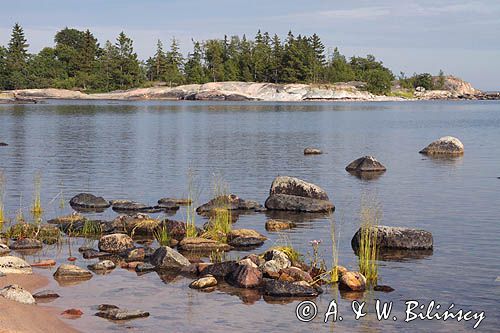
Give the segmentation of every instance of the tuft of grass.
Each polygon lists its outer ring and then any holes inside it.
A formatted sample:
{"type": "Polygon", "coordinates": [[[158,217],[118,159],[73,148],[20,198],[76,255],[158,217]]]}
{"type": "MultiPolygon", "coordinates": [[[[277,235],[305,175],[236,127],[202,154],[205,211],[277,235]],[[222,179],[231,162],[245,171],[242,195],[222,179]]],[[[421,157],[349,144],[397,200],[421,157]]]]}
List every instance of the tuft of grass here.
{"type": "Polygon", "coordinates": [[[7,229],[5,234],[8,238],[15,239],[21,239],[25,238],[36,239],[41,241],[47,244],[53,244],[58,243],[61,239],[61,232],[57,227],[48,225],[43,225],[39,223],[29,223],[23,222],[21,223],[17,223],[11,226],[7,229]]]}
{"type": "Polygon", "coordinates": [[[81,235],[85,237],[94,237],[102,235],[102,230],[101,225],[99,222],[91,220],[85,219],[84,224],[82,228],[81,235]]]}
{"type": "Polygon", "coordinates": [[[131,232],[131,236],[134,236],[137,230],[144,229],[142,230],[147,230],[152,233],[160,226],[160,220],[151,218],[144,218],[137,222],[131,232]]]}
{"type": "Polygon", "coordinates": [[[202,236],[211,239],[216,240],[223,243],[227,243],[227,235],[231,232],[232,228],[232,219],[230,210],[223,208],[216,208],[211,211],[210,215],[210,219],[206,231],[202,236]]]}
{"type": "Polygon", "coordinates": [[[41,173],[37,172],[34,177],[34,195],[33,204],[31,208],[31,212],[35,220],[36,220],[40,219],[41,215],[42,215],[43,211],[41,203],[41,173]]]}
{"type": "Polygon", "coordinates": [[[226,252],[218,249],[217,249],[215,250],[214,250],[210,253],[209,258],[211,263],[219,263],[223,262],[227,260],[226,256],[226,252]]]}
{"type": "Polygon", "coordinates": [[[162,246],[169,246],[171,241],[171,238],[165,225],[161,225],[163,226],[154,229],[153,234],[154,237],[161,247],[162,246]]]}
{"type": "Polygon", "coordinates": [[[363,197],[362,200],[360,214],[360,221],[361,225],[360,230],[360,243],[358,256],[359,260],[359,267],[360,273],[364,275],[369,283],[376,283],[378,276],[378,270],[377,257],[378,253],[377,238],[377,228],[382,218],[382,210],[380,204],[375,199],[371,198],[363,197]]]}
{"type": "Polygon", "coordinates": [[[330,283],[334,283],[338,282],[339,278],[338,274],[339,252],[339,231],[337,231],[341,228],[336,228],[335,221],[332,216],[330,220],[330,234],[332,250],[332,268],[330,271],[330,283]]]}

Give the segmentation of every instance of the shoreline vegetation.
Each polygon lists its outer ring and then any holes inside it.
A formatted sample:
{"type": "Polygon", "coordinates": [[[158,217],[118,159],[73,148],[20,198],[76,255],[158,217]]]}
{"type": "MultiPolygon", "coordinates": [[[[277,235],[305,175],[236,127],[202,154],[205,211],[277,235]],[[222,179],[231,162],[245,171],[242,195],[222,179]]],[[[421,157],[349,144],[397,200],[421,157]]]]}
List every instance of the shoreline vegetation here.
{"type": "Polygon", "coordinates": [[[158,40],[154,55],[145,60],[140,60],[134,50],[133,41],[122,31],[114,43],[108,40],[103,47],[89,30],[83,31],[66,27],[55,34],[53,46],[44,48],[36,54],[30,54],[28,50],[29,44],[22,27],[16,23],[12,30],[11,38],[7,46],[0,46],[0,92],[0,103],[28,103],[43,99],[88,99],[139,100],[156,99],[179,100],[227,100],[236,101],[249,100],[272,101],[342,100],[379,101],[425,99],[500,99],[499,93],[483,93],[462,80],[441,71],[435,77],[429,73],[414,73],[411,77],[402,72],[397,76],[373,55],[345,57],[337,48],[326,48],[317,34],[309,36],[295,35],[290,31],[284,39],[259,30],[253,40],[243,36],[225,36],[220,39],[193,41],[192,50],[185,55],[181,53],[178,40],[172,38],[169,50],[164,50],[162,41],[158,40]]]}

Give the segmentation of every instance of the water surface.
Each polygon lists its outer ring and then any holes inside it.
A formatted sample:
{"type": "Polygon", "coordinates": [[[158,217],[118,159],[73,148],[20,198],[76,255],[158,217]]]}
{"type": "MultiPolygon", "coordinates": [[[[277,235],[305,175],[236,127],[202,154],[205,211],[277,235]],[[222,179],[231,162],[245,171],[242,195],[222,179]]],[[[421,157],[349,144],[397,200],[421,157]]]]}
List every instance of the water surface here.
{"type": "MultiPolygon", "coordinates": [[[[383,211],[383,224],[426,229],[434,234],[434,253],[417,258],[379,261],[380,283],[395,287],[394,293],[367,292],[363,297],[371,303],[375,298],[394,302],[396,320],[377,322],[372,313],[358,321],[353,320],[349,296],[339,294],[337,288],[328,288],[316,301],[322,315],[332,299],[338,300],[344,320],[333,325],[322,323],[320,316],[311,323],[300,323],[295,317],[296,300],[277,304],[249,291],[244,296],[225,286],[210,294],[188,289],[191,280],[181,277],[170,280],[153,273],[140,276],[122,269],[71,287],[62,287],[53,282],[51,287],[64,296],[51,304],[63,308],[78,307],[86,314],[71,323],[82,330],[94,332],[115,331],[157,332],[160,327],[166,331],[279,331],[300,332],[306,330],[368,332],[404,331],[470,331],[474,323],[431,321],[404,322],[404,300],[436,301],[446,308],[453,302],[456,308],[487,312],[479,331],[494,331],[499,328],[500,283],[494,281],[500,274],[499,240],[500,164],[500,102],[311,103],[97,102],[52,101],[36,105],[0,105],[0,140],[8,143],[9,147],[0,147],[0,167],[7,181],[4,201],[8,215],[12,218],[21,207],[28,216],[33,194],[34,176],[39,171],[42,176],[42,200],[46,218],[69,213],[68,204],[63,210],[58,206],[61,192],[66,200],[82,191],[95,193],[109,199],[129,199],[153,204],[163,196],[186,196],[189,169],[196,177],[201,203],[211,198],[213,174],[223,175],[233,192],[243,198],[265,202],[272,180],[278,175],[295,176],[322,186],[336,205],[335,224],[340,233],[340,264],[356,270],[357,260],[350,246],[351,237],[359,226],[360,198],[368,196],[381,203],[383,211]],[[459,137],[465,145],[465,156],[453,159],[433,159],[420,155],[417,151],[444,134],[459,137]],[[92,316],[96,304],[111,303],[127,308],[149,310],[152,317],[119,324],[92,316]],[[363,155],[375,155],[389,170],[376,180],[361,180],[343,170],[349,162],[363,155]],[[303,149],[308,146],[320,147],[326,153],[319,156],[303,156],[303,149]]],[[[270,238],[260,250],[287,240],[304,253],[310,252],[309,240],[322,240],[321,249],[327,262],[331,262],[330,219],[323,216],[288,216],[299,223],[298,228],[278,234],[265,232],[264,224],[271,214],[252,214],[239,217],[235,227],[256,229],[270,238]]],[[[59,249],[46,248],[28,260],[56,256],[60,263],[68,257],[68,244],[59,249]]],[[[73,240],[71,248],[74,255],[82,240],[73,240]]],[[[101,217],[111,219],[117,215],[109,209],[101,217]]],[[[185,219],[185,210],[181,209],[173,218],[185,219]]],[[[78,264],[83,266],[92,263],[79,257],[78,264]]],[[[234,252],[230,256],[243,257],[247,252],[234,252]]],[[[37,270],[49,276],[52,270],[37,270]]]]}

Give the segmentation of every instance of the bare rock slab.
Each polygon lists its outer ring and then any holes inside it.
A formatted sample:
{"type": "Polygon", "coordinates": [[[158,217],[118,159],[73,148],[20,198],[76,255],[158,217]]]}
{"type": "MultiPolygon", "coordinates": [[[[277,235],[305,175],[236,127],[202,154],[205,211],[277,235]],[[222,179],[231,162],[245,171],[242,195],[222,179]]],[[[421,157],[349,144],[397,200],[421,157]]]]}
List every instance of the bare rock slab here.
{"type": "Polygon", "coordinates": [[[35,300],[33,296],[29,292],[18,285],[14,284],[13,285],[9,285],[0,290],[0,296],[10,300],[25,304],[35,304],[35,300]]]}
{"type": "Polygon", "coordinates": [[[95,315],[99,317],[117,321],[128,320],[147,317],[150,315],[149,312],[138,310],[129,310],[111,307],[104,310],[98,311],[95,315]]]}

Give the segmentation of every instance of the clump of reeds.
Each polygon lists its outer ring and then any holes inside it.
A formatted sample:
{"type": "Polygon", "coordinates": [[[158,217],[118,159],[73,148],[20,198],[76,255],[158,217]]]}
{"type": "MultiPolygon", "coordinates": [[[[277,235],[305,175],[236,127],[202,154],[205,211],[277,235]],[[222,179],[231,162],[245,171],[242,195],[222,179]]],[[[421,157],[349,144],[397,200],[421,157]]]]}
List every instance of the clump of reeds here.
{"type": "Polygon", "coordinates": [[[41,203],[41,173],[37,172],[34,177],[34,193],[33,204],[31,208],[31,212],[35,220],[36,220],[40,219],[41,215],[42,215],[43,211],[41,203]]]}
{"type": "Polygon", "coordinates": [[[198,189],[195,183],[194,174],[190,169],[188,175],[188,200],[190,203],[186,209],[186,237],[197,237],[197,231],[195,222],[196,218],[196,203],[198,199],[199,193],[198,189]]]}
{"type": "Polygon", "coordinates": [[[165,225],[160,226],[162,227],[158,227],[154,229],[153,234],[154,237],[160,246],[169,246],[171,241],[171,238],[165,225]]]}
{"type": "Polygon", "coordinates": [[[203,237],[205,237],[225,243],[227,242],[227,235],[232,231],[232,216],[230,208],[229,195],[229,186],[220,175],[214,174],[213,183],[213,193],[215,200],[215,208],[210,213],[210,219],[203,237]]]}
{"type": "Polygon", "coordinates": [[[94,237],[102,235],[102,229],[101,224],[97,221],[85,219],[84,223],[82,228],[81,235],[85,237],[94,237]]]}
{"type": "Polygon", "coordinates": [[[293,264],[293,263],[297,263],[302,261],[303,256],[293,245],[289,238],[289,237],[284,234],[280,233],[278,238],[275,243],[276,245],[271,248],[273,250],[277,250],[282,252],[286,254],[293,264]]]}
{"type": "Polygon", "coordinates": [[[378,226],[382,218],[382,210],[380,204],[375,199],[363,197],[361,202],[360,219],[361,226],[360,229],[360,238],[358,254],[359,260],[359,267],[360,273],[364,275],[369,282],[376,282],[378,275],[378,266],[377,262],[378,248],[377,242],[378,226]]]}
{"type": "Polygon", "coordinates": [[[332,216],[330,220],[330,232],[332,251],[332,268],[330,271],[330,283],[334,283],[338,282],[339,278],[338,266],[339,260],[339,240],[340,238],[338,234],[340,228],[336,228],[335,221],[332,216]]]}
{"type": "Polygon", "coordinates": [[[218,249],[217,249],[215,250],[214,250],[210,253],[209,258],[211,263],[220,263],[226,261],[226,252],[218,249]]]}

